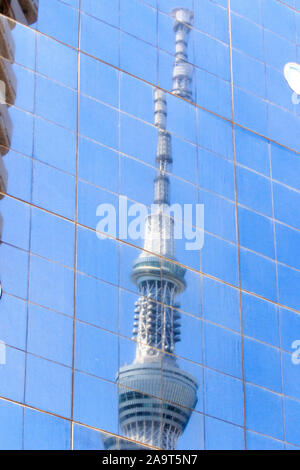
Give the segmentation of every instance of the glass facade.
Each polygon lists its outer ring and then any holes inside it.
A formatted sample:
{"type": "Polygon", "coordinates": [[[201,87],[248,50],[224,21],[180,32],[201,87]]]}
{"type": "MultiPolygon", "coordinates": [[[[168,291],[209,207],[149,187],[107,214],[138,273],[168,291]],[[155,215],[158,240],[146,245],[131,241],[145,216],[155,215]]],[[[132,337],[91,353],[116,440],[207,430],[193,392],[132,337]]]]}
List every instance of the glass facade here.
{"type": "Polygon", "coordinates": [[[135,448],[300,450],[300,102],[284,79],[283,68],[289,62],[300,62],[300,0],[0,0],[0,281],[0,449],[130,449],[135,448]],[[135,219],[142,207],[149,210],[144,236],[136,236],[143,217],[135,219]],[[182,210],[169,217],[164,210],[176,202],[182,210]],[[116,215],[101,223],[111,207],[116,215]],[[173,238],[173,225],[185,235],[173,238]],[[204,225],[195,210],[200,207],[204,212],[204,225]],[[192,243],[202,239],[201,247],[192,243]],[[153,202],[160,208],[155,214],[153,202]]]}

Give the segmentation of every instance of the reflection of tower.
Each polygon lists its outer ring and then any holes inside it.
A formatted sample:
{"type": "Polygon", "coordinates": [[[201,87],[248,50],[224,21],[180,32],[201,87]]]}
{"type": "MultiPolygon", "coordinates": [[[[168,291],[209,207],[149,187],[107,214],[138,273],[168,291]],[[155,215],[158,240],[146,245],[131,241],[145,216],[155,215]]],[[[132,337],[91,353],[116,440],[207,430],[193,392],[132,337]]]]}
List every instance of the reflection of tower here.
{"type": "Polygon", "coordinates": [[[192,99],[191,82],[192,84],[192,72],[193,70],[192,65],[187,62],[188,56],[187,52],[188,36],[191,30],[190,28],[193,20],[193,13],[186,9],[178,8],[173,10],[172,15],[175,20],[174,25],[174,29],[176,36],[176,50],[175,57],[176,55],[173,77],[173,93],[187,99],[192,99]]]}
{"type": "MultiPolygon", "coordinates": [[[[12,127],[12,123],[9,114],[8,108],[15,103],[17,84],[17,80],[12,65],[14,61],[15,49],[15,45],[11,30],[15,27],[16,23],[8,18],[10,18],[26,25],[36,22],[38,9],[38,0],[0,0],[0,199],[2,199],[7,190],[7,185],[8,175],[2,157],[8,153],[11,145],[12,127]]],[[[3,220],[2,214],[0,212],[0,244],[2,236],[3,220]]]]}
{"type": "MultiPolygon", "coordinates": [[[[176,342],[180,341],[180,314],[177,309],[176,298],[185,288],[184,269],[168,260],[175,260],[174,233],[174,220],[169,211],[170,198],[169,193],[169,180],[167,172],[172,161],[171,150],[171,135],[166,129],[167,108],[165,92],[155,89],[155,124],[158,129],[158,140],[156,160],[158,172],[155,182],[154,198],[155,208],[146,219],[146,224],[144,252],[134,261],[132,278],[138,287],[140,295],[135,307],[134,336],[137,343],[135,359],[132,364],[121,367],[118,374],[118,382],[120,387],[119,400],[119,422],[124,436],[138,442],[165,449],[175,449],[179,438],[186,426],[196,402],[197,383],[193,377],[179,368],[174,355],[176,342]]],[[[191,99],[192,95],[190,88],[192,76],[191,67],[187,62],[187,33],[193,17],[190,11],[183,9],[177,9],[172,12],[175,19],[176,47],[176,55],[173,78],[173,92],[179,96],[191,99]]],[[[112,438],[105,442],[107,448],[116,448],[116,444],[112,438]]],[[[123,441],[120,445],[123,449],[129,446],[123,441]]],[[[131,443],[130,448],[139,448],[131,443]]]]}

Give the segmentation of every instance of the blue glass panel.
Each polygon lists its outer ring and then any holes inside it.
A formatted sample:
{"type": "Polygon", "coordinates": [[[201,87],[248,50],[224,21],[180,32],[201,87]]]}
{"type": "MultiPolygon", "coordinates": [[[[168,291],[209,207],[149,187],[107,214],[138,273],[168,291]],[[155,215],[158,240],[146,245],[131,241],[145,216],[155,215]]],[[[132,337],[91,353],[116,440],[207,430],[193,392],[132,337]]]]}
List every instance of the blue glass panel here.
{"type": "Polygon", "coordinates": [[[80,54],[80,91],[84,94],[109,104],[115,107],[118,107],[119,95],[118,89],[119,79],[119,74],[117,70],[85,54],[80,54]]]}
{"type": "MultiPolygon", "coordinates": [[[[17,79],[17,90],[16,99],[11,101],[7,100],[7,102],[25,110],[32,113],[34,112],[34,105],[35,83],[35,76],[32,72],[25,69],[15,64],[12,67],[17,79]]],[[[10,63],[6,64],[11,67],[10,63]]]]}
{"type": "MultiPolygon", "coordinates": [[[[120,41],[120,65],[121,69],[155,84],[157,80],[157,52],[156,48],[125,33],[121,33],[120,41]]],[[[106,37],[105,42],[108,41],[106,37]]]]}
{"type": "Polygon", "coordinates": [[[27,359],[26,380],[26,389],[25,398],[27,404],[40,409],[57,414],[64,417],[70,417],[71,409],[72,370],[64,366],[34,356],[28,355],[27,359]]]}
{"type": "Polygon", "coordinates": [[[274,243],[274,229],[272,220],[262,216],[256,213],[240,207],[238,209],[239,233],[239,239],[240,245],[269,257],[274,258],[275,254],[274,243]]]}
{"type": "Polygon", "coordinates": [[[281,391],[281,363],[280,352],[279,350],[256,341],[245,338],[244,341],[244,356],[245,380],[280,393],[281,391]]]}
{"type": "Polygon", "coordinates": [[[24,430],[24,450],[70,450],[70,445],[71,432],[70,429],[70,422],[44,413],[28,409],[25,409],[24,430]]]}
{"type": "Polygon", "coordinates": [[[284,145],[300,153],[300,145],[298,137],[299,121],[299,116],[296,115],[284,110],[284,109],[271,104],[269,104],[269,135],[271,139],[276,140],[279,144],[284,145]]]}
{"type": "Polygon", "coordinates": [[[59,214],[70,219],[74,219],[75,207],[75,178],[68,174],[44,164],[38,162],[34,162],[34,166],[32,202],[37,205],[45,209],[59,214]]]}
{"type": "Polygon", "coordinates": [[[192,413],[192,414],[187,427],[178,442],[178,447],[177,445],[178,450],[204,450],[204,416],[198,413],[192,413]]]}
{"type": "Polygon", "coordinates": [[[202,286],[203,317],[206,319],[229,328],[236,331],[240,331],[240,302],[238,290],[232,288],[224,284],[208,278],[204,277],[203,276],[202,286]]]}
{"type": "Polygon", "coordinates": [[[300,430],[299,426],[300,412],[300,403],[293,400],[286,399],[285,400],[285,416],[286,436],[286,440],[291,443],[300,446],[300,430]]]}
{"type": "Polygon", "coordinates": [[[213,153],[208,152],[201,148],[198,149],[199,182],[200,186],[233,200],[235,199],[234,190],[234,171],[232,162],[220,157],[213,153]]]}
{"type": "Polygon", "coordinates": [[[81,95],[80,100],[79,127],[79,133],[87,137],[113,148],[118,148],[118,115],[117,111],[94,100],[81,95]]]}
{"type": "Polygon", "coordinates": [[[74,243],[75,239],[74,226],[73,224],[61,218],[35,208],[32,208],[31,229],[31,251],[36,254],[69,267],[73,267],[74,263],[74,243]]]}
{"type": "MultiPolygon", "coordinates": [[[[289,396],[298,400],[300,400],[300,388],[299,373],[300,363],[296,362],[294,356],[291,354],[283,352],[282,354],[283,370],[283,383],[284,391],[285,395],[289,396]]],[[[297,334],[295,332],[295,337],[297,334]]]]}
{"type": "Polygon", "coordinates": [[[214,325],[204,323],[204,334],[205,350],[204,348],[205,364],[209,367],[218,370],[237,377],[241,378],[242,374],[241,351],[241,339],[239,335],[223,328],[220,328],[214,325]]]}
{"type": "Polygon", "coordinates": [[[74,450],[104,450],[103,438],[105,434],[92,429],[74,424],[73,439],[74,442],[73,445],[74,450]]]}
{"type": "Polygon", "coordinates": [[[70,130],[47,121],[43,119],[36,118],[35,123],[34,146],[34,157],[42,162],[46,163],[57,168],[73,174],[75,174],[76,166],[76,134],[70,130]]]}
{"type": "Polygon", "coordinates": [[[200,203],[204,205],[204,226],[205,230],[233,242],[236,242],[236,220],[234,203],[225,199],[205,191],[200,191],[200,203]]]}
{"type": "Polygon", "coordinates": [[[32,353],[57,362],[70,366],[72,366],[72,352],[73,330],[73,320],[67,317],[31,304],[29,305],[28,326],[28,339],[27,348],[28,352],[32,353]]]}
{"type": "Polygon", "coordinates": [[[246,384],[246,422],[247,428],[258,432],[267,435],[280,439],[283,439],[283,418],[282,397],[252,385],[246,384]]]}
{"type": "Polygon", "coordinates": [[[233,63],[233,72],[234,84],[251,92],[264,98],[266,95],[265,66],[263,63],[244,54],[238,51],[233,50],[233,55],[232,59],[233,63]]]}
{"type": "Polygon", "coordinates": [[[279,298],[279,303],[295,309],[300,310],[300,293],[299,289],[300,277],[300,273],[287,267],[278,264],[278,276],[279,298]]]}
{"type": "Polygon", "coordinates": [[[75,368],[77,369],[108,380],[114,381],[116,377],[116,373],[118,369],[118,337],[109,332],[87,325],[82,324],[77,322],[76,326],[75,345],[75,368]]]}
{"type": "Polygon", "coordinates": [[[254,170],[267,176],[271,175],[270,174],[270,165],[269,158],[268,141],[263,138],[252,133],[246,130],[239,127],[235,127],[235,147],[237,161],[242,164],[254,170]]]}
{"type": "MultiPolygon", "coordinates": [[[[157,0],[159,10],[160,10],[166,13],[171,13],[172,9],[178,7],[178,0],[157,0]]],[[[193,0],[181,0],[180,6],[188,9],[193,10],[193,0]]]]}
{"type": "Polygon", "coordinates": [[[157,6],[158,0],[145,0],[145,4],[146,3],[150,5],[155,8],[157,8],[157,6]]]}
{"type": "Polygon", "coordinates": [[[291,41],[295,42],[295,15],[292,9],[288,8],[281,3],[274,0],[262,0],[264,21],[264,27],[280,35],[285,37],[291,41]]]}
{"type": "Polygon", "coordinates": [[[75,8],[79,8],[79,0],[66,0],[66,4],[67,4],[74,7],[75,8]]]}
{"type": "Polygon", "coordinates": [[[153,165],[156,152],[157,132],[156,128],[145,123],[123,114],[120,114],[120,150],[125,153],[153,165]]]}
{"type": "Polygon", "coordinates": [[[76,130],[77,100],[76,94],[73,90],[48,79],[38,75],[36,78],[36,114],[46,119],[54,122],[62,126],[72,130],[76,130]]]}
{"type": "Polygon", "coordinates": [[[240,258],[241,280],[242,288],[248,291],[253,292],[275,302],[277,300],[276,277],[276,267],[274,262],[268,259],[251,252],[244,249],[240,249],[240,258]]]}
{"type": "Polygon", "coordinates": [[[299,270],[300,268],[300,232],[280,224],[276,224],[276,231],[277,253],[277,260],[282,263],[287,264],[299,270]]]}
{"type": "Polygon", "coordinates": [[[279,346],[279,328],[278,311],[277,306],[254,296],[243,293],[242,298],[243,324],[243,331],[245,335],[253,337],[261,341],[271,344],[275,346],[279,346]]]}
{"type": "Polygon", "coordinates": [[[75,372],[74,397],[74,418],[76,421],[106,430],[110,432],[117,432],[118,426],[118,413],[117,409],[118,403],[118,390],[116,385],[102,380],[92,376],[87,375],[83,373],[75,372]],[[108,407],[107,398],[108,396],[110,405],[108,407]]]}
{"type": "Polygon", "coordinates": [[[283,183],[296,189],[300,190],[300,182],[298,176],[300,172],[300,160],[297,154],[277,145],[271,145],[271,151],[272,173],[273,178],[283,183]]]}
{"type": "Polygon", "coordinates": [[[182,340],[176,346],[176,355],[183,357],[197,363],[202,364],[202,321],[199,319],[182,313],[181,320],[182,321],[181,328],[181,336],[182,340]]]}
{"type": "Polygon", "coordinates": [[[289,399],[285,399],[285,416],[286,436],[286,440],[291,443],[300,446],[300,429],[299,425],[300,415],[300,403],[289,399]]]}
{"type": "Polygon", "coordinates": [[[120,109],[125,112],[142,119],[145,121],[152,123],[154,122],[154,89],[142,81],[132,77],[128,74],[122,73],[120,79],[120,109]]]}
{"type": "Polygon", "coordinates": [[[262,20],[261,7],[261,0],[252,0],[251,3],[248,2],[244,0],[231,0],[231,10],[232,10],[249,19],[255,22],[256,23],[260,24],[262,20]]]}
{"type": "Polygon", "coordinates": [[[168,106],[168,117],[167,126],[169,131],[181,137],[194,143],[196,143],[196,110],[194,106],[190,104],[183,100],[179,99],[175,96],[169,95],[167,100],[168,106]]]}
{"type": "Polygon", "coordinates": [[[28,276],[28,253],[21,250],[2,243],[0,246],[0,267],[2,287],[4,291],[25,299],[27,298],[28,276]]]}
{"type": "Polygon", "coordinates": [[[214,39],[197,31],[195,33],[195,63],[198,67],[203,69],[216,75],[226,80],[230,80],[230,62],[229,47],[225,44],[214,39]]]}
{"type": "Polygon", "coordinates": [[[172,172],[176,175],[192,183],[196,184],[198,180],[197,169],[197,146],[174,136],[172,136],[172,153],[173,157],[172,172]]]}
{"type": "Polygon", "coordinates": [[[247,434],[247,450],[283,450],[284,446],[283,442],[277,441],[268,437],[253,433],[248,431],[247,434]]]}
{"type": "Polygon", "coordinates": [[[259,60],[264,61],[264,42],[263,29],[255,23],[249,21],[245,18],[237,15],[233,13],[231,16],[231,25],[232,43],[232,47],[240,50],[251,56],[256,58],[259,60]]]}
{"type": "MultiPolygon", "coordinates": [[[[190,224],[185,224],[183,227],[183,239],[177,241],[176,246],[176,256],[180,263],[189,268],[199,271],[200,267],[200,255],[197,243],[196,244],[196,249],[190,249],[187,245],[189,242],[194,243],[196,240],[196,228],[190,226],[190,224]],[[192,233],[188,240],[185,233],[192,233]]],[[[201,243],[201,238],[202,234],[198,234],[200,238],[200,245],[201,243]]],[[[206,235],[204,234],[204,240],[206,235]]]]}
{"type": "Polygon", "coordinates": [[[30,202],[31,196],[31,189],[32,167],[32,160],[27,157],[10,150],[5,159],[5,166],[9,176],[7,184],[7,188],[6,193],[12,195],[25,201],[30,202]],[[22,175],[22,178],[19,176],[22,175]]]}
{"type": "Polygon", "coordinates": [[[98,186],[109,189],[110,190],[116,192],[118,191],[118,154],[114,151],[83,138],[79,138],[79,145],[78,168],[78,174],[80,178],[98,186]]]}
{"type": "Polygon", "coordinates": [[[205,233],[204,246],[201,253],[202,255],[203,271],[233,285],[237,285],[238,283],[237,249],[236,246],[225,241],[205,233]]]}
{"type": "Polygon", "coordinates": [[[39,3],[38,30],[42,32],[74,47],[77,47],[78,37],[78,10],[74,9],[58,0],[54,0],[51,4],[48,0],[41,0],[39,3]]]}
{"type": "Polygon", "coordinates": [[[30,206],[22,203],[14,199],[6,197],[0,201],[0,210],[4,221],[3,226],[1,237],[2,241],[28,251],[29,245],[30,219],[30,206]],[[21,228],[23,229],[19,230],[16,229],[16,220],[21,228]]]}
{"type": "Polygon", "coordinates": [[[248,207],[254,210],[262,213],[269,216],[272,216],[272,203],[271,184],[270,180],[259,175],[255,173],[239,167],[237,169],[237,187],[238,199],[239,203],[248,207]]]}
{"type": "Polygon", "coordinates": [[[30,300],[36,303],[65,314],[72,316],[73,312],[74,272],[70,269],[52,262],[43,259],[34,255],[31,255],[30,264],[30,300]]]}
{"type": "Polygon", "coordinates": [[[36,48],[36,33],[33,29],[26,27],[19,23],[16,23],[13,33],[13,37],[16,45],[15,52],[15,62],[22,65],[35,70],[36,48]]]}
{"type": "MultiPolygon", "coordinates": [[[[98,223],[101,219],[98,214],[97,210],[100,205],[109,205],[113,207],[115,211],[115,214],[118,214],[118,196],[98,188],[91,184],[79,181],[78,186],[78,222],[81,224],[91,228],[96,229],[98,223]]],[[[110,234],[108,235],[116,236],[118,232],[118,226],[116,233],[110,233],[110,228],[108,225],[106,233],[110,234]]]]}
{"type": "Polygon", "coordinates": [[[108,3],[107,0],[97,0],[96,2],[93,0],[81,0],[81,10],[93,16],[113,25],[118,27],[119,19],[119,0],[110,0],[108,3]]]}
{"type": "Polygon", "coordinates": [[[244,437],[244,430],[241,428],[225,422],[214,419],[209,417],[205,417],[205,424],[206,450],[242,450],[245,448],[244,437]]]}
{"type": "Polygon", "coordinates": [[[233,150],[232,135],[232,127],[231,123],[217,117],[198,108],[198,144],[213,152],[226,157],[232,159],[233,150]]]}
{"type": "Polygon", "coordinates": [[[83,13],[81,16],[81,50],[112,65],[117,66],[119,65],[119,52],[118,48],[119,44],[119,30],[108,25],[97,19],[83,13]]]}
{"type": "Polygon", "coordinates": [[[286,63],[292,61],[292,62],[296,61],[297,55],[296,44],[294,44],[284,38],[279,36],[268,30],[264,30],[265,52],[265,62],[281,71],[286,63]],[[280,53],[277,52],[280,51],[280,53]]]}
{"type": "Polygon", "coordinates": [[[79,320],[113,331],[117,332],[118,328],[118,294],[117,287],[108,284],[78,273],[77,275],[76,290],[76,316],[79,320]]]}
{"type": "Polygon", "coordinates": [[[228,28],[228,13],[226,9],[222,8],[210,0],[202,0],[199,2],[195,2],[194,9],[195,7],[195,13],[194,26],[199,29],[208,34],[214,36],[224,42],[228,43],[229,39],[228,28]]]}
{"type": "Polygon", "coordinates": [[[267,105],[265,101],[255,96],[240,89],[235,87],[234,92],[234,114],[236,122],[260,134],[267,135],[268,131],[267,109],[267,105]]]}
{"type": "Polygon", "coordinates": [[[207,414],[238,425],[243,426],[244,422],[244,412],[243,408],[244,404],[243,395],[243,386],[242,381],[207,369],[205,369],[204,383],[205,385],[205,412],[207,414]]]}
{"type": "Polygon", "coordinates": [[[120,4],[120,28],[125,31],[143,40],[152,44],[156,45],[157,19],[157,15],[155,10],[137,0],[123,0],[120,4]]]}
{"type": "Polygon", "coordinates": [[[4,345],[5,351],[4,358],[2,354],[2,359],[0,365],[0,396],[8,398],[19,402],[23,402],[24,398],[24,391],[25,369],[25,353],[10,347],[4,345]]]}
{"type": "MultiPolygon", "coordinates": [[[[198,191],[196,187],[178,178],[172,176],[170,177],[171,195],[171,202],[178,203],[182,205],[182,212],[184,210],[183,204],[191,204],[195,205],[198,201],[198,191]]],[[[186,225],[196,225],[198,221],[198,228],[202,221],[196,220],[196,211],[193,206],[192,213],[190,221],[186,215],[186,225]]],[[[180,219],[184,219],[184,212],[182,218],[180,219]]]]}
{"type": "MultiPolygon", "coordinates": [[[[230,119],[232,115],[231,96],[231,92],[230,83],[204,70],[196,69],[197,104],[201,107],[205,108],[217,114],[230,119]]],[[[208,0],[210,4],[210,0],[208,0]]]]}
{"type": "Polygon", "coordinates": [[[77,258],[77,269],[82,272],[91,276],[105,280],[117,284],[118,278],[118,245],[115,240],[108,238],[99,239],[94,231],[83,229],[79,227],[78,230],[77,258]]]}
{"type": "Polygon", "coordinates": [[[37,72],[47,76],[52,79],[72,88],[77,89],[77,55],[76,51],[52,39],[42,35],[38,36],[37,72]],[[49,59],[51,56],[51,62],[49,59]]]}
{"type": "Polygon", "coordinates": [[[0,340],[9,345],[21,349],[25,350],[26,338],[27,305],[23,300],[8,295],[4,295],[1,301],[0,329],[1,333],[0,336],[0,340]]]}
{"type": "Polygon", "coordinates": [[[280,322],[281,338],[281,342],[282,348],[288,351],[291,351],[292,343],[299,338],[300,340],[300,317],[298,313],[285,309],[280,308],[280,322]]]}
{"type": "Polygon", "coordinates": [[[292,92],[286,81],[285,77],[281,70],[278,70],[272,67],[267,66],[266,71],[266,84],[268,97],[269,101],[287,109],[292,112],[296,112],[295,106],[293,103],[292,92]]]}
{"type": "Polygon", "coordinates": [[[23,408],[20,406],[0,399],[0,413],[1,417],[0,426],[0,450],[22,450],[22,438],[23,416],[23,408]]]}
{"type": "Polygon", "coordinates": [[[34,124],[33,115],[16,108],[12,106],[9,112],[10,117],[13,123],[13,131],[11,141],[11,148],[26,155],[32,156],[33,146],[33,130],[34,124]]]}
{"type": "Polygon", "coordinates": [[[297,192],[276,183],[273,183],[274,199],[274,215],[277,220],[284,222],[289,225],[298,229],[300,229],[300,214],[298,210],[300,202],[300,194],[297,192]]]}

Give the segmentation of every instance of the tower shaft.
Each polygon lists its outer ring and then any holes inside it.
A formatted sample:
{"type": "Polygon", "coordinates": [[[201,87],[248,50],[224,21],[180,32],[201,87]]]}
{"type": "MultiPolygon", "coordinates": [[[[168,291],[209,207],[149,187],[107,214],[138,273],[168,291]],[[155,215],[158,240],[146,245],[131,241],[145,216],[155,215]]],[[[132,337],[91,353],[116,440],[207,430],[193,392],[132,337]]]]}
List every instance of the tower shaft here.
{"type": "MultiPolygon", "coordinates": [[[[168,172],[172,163],[171,136],[167,129],[167,110],[166,95],[162,90],[156,89],[154,95],[154,121],[158,131],[158,139],[156,157],[157,175],[154,181],[154,206],[146,220],[144,252],[136,259],[133,266],[132,277],[139,290],[139,300],[135,303],[133,337],[137,343],[135,359],[132,364],[121,367],[117,378],[120,390],[119,399],[119,423],[124,436],[138,442],[166,449],[175,449],[179,438],[186,426],[196,402],[197,382],[192,376],[179,368],[174,354],[176,342],[180,341],[180,315],[176,298],[185,288],[185,269],[170,261],[175,259],[174,220],[170,213],[170,184],[168,172]]],[[[191,68],[187,61],[187,41],[193,15],[189,10],[177,9],[173,11],[176,42],[176,52],[173,77],[173,93],[185,98],[192,98],[191,86],[192,78],[191,68]]]]}

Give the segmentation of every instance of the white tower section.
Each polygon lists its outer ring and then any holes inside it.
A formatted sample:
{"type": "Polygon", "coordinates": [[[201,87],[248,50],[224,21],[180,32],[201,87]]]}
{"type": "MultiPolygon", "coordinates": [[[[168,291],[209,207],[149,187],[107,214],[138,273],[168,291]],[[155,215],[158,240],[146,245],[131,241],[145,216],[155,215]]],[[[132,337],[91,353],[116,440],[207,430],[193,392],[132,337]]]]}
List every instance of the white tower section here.
{"type": "Polygon", "coordinates": [[[173,93],[187,99],[192,100],[192,93],[191,89],[193,69],[192,65],[188,61],[188,54],[187,50],[188,46],[188,36],[191,31],[194,15],[190,10],[182,8],[177,8],[172,11],[172,15],[174,19],[174,28],[176,39],[175,38],[176,43],[175,62],[173,73],[173,93]]]}

